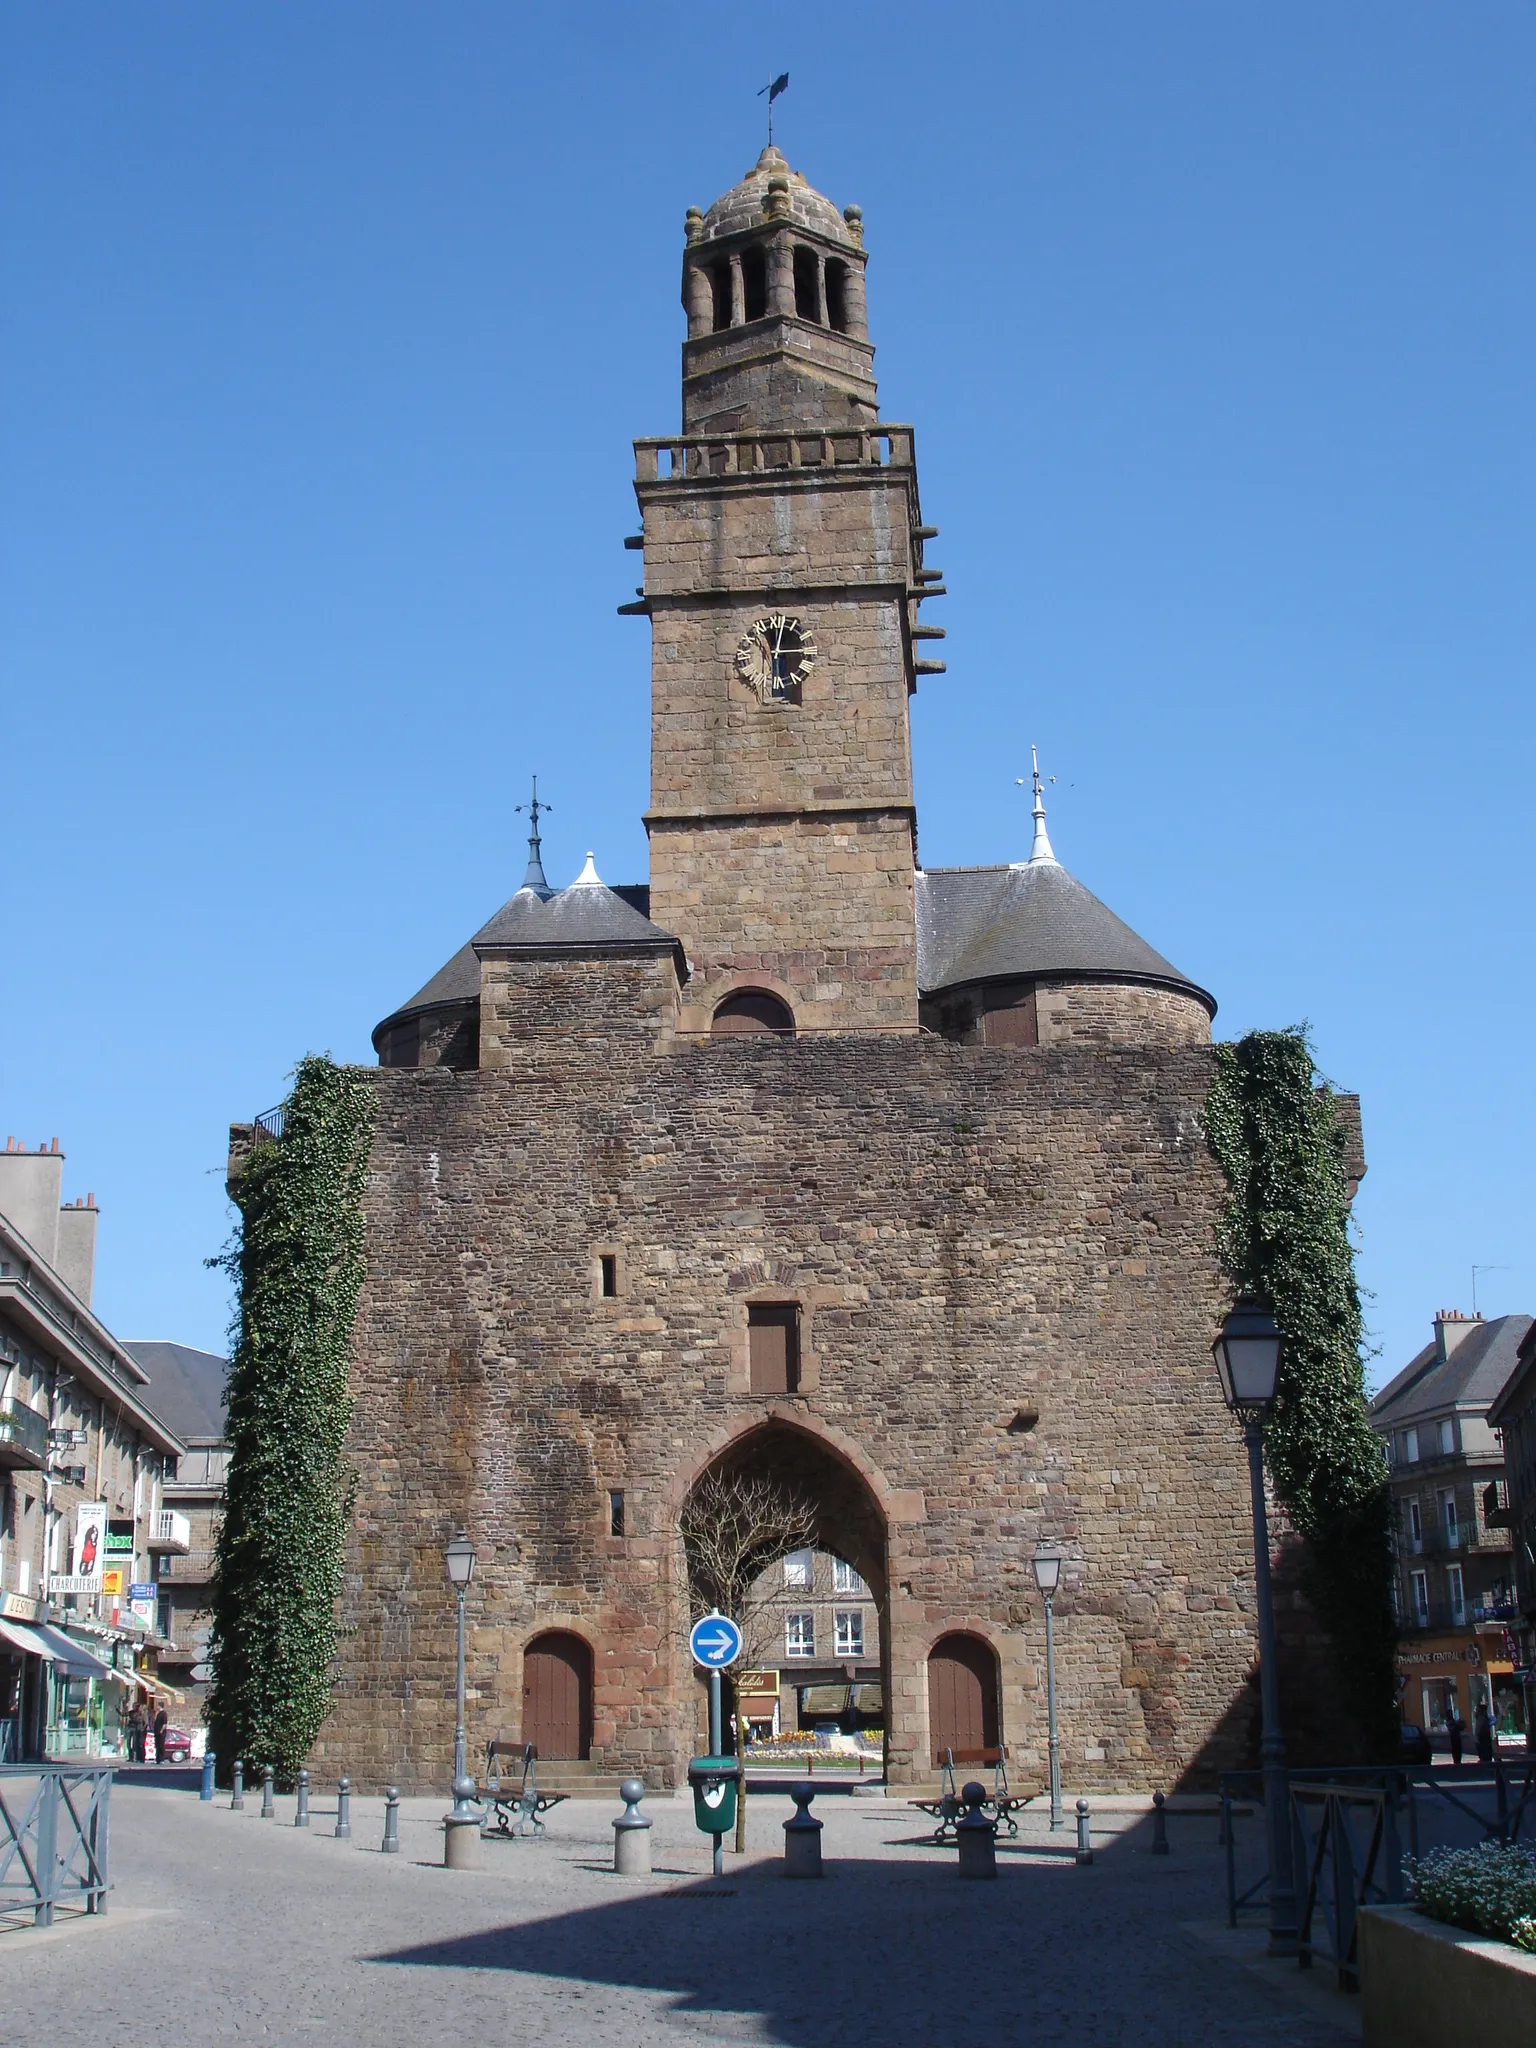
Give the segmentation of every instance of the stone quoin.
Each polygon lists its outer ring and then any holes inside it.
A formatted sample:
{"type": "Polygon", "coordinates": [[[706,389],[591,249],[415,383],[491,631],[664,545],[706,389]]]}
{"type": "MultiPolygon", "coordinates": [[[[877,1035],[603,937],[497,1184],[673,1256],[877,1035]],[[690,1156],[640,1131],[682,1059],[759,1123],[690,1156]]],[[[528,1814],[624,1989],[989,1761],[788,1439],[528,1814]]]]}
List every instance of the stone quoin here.
{"type": "MultiPolygon", "coordinates": [[[[926,615],[942,588],[919,499],[914,430],[880,420],[867,325],[862,214],[824,199],[770,146],[740,185],[685,223],[682,432],[635,443],[642,589],[624,610],[650,621],[653,716],[649,885],[547,884],[536,815],[525,884],[376,1035],[378,1115],[366,1202],[368,1275],[356,1328],[351,1456],[358,1478],[332,1711],[310,1762],[367,1787],[445,1785],[452,1769],[454,1631],[441,1550],[460,1526],[477,1545],[468,1648],[470,1753],[494,1736],[536,1742],[547,1759],[673,1788],[702,1742],[703,1687],[686,1651],[689,1605],[678,1517],[700,1477],[722,1467],[790,1479],[815,1499],[819,1546],[858,1568],[878,1606],[890,1779],[931,1780],[938,1750],[1007,1745],[1015,1781],[1045,1780],[1044,1616],[1030,1570],[1039,1541],[1064,1553],[1055,1620],[1064,1772],[1070,1787],[1151,1789],[1247,1762],[1254,1635],[1248,1482],[1241,1433],[1224,1408],[1209,1345],[1232,1294],[1212,1234],[1227,1192],[1203,1132],[1214,1002],[1077,882],[1051,849],[1037,775],[1030,857],[974,870],[918,867],[908,703],[941,635],[926,615]]],[[[233,1172],[252,1135],[234,1127],[233,1172]]]]}

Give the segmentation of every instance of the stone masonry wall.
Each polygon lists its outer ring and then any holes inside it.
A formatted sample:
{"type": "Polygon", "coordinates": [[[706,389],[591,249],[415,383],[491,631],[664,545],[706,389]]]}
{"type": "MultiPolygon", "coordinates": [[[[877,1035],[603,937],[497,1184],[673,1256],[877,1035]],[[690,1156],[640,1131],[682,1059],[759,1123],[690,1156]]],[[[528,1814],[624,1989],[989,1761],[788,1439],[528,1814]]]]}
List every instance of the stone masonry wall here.
{"type": "Polygon", "coordinates": [[[359,1484],[348,1559],[335,1705],[312,1761],[366,1783],[446,1784],[452,1740],[453,1629],[440,1552],[461,1523],[480,1548],[470,1610],[470,1744],[519,1731],[522,1646],[545,1627],[576,1629],[595,1651],[594,1759],[673,1785],[694,1740],[698,1702],[684,1654],[677,1509],[698,1472],[768,1418],[844,1480],[849,1534],[823,1532],[881,1590],[892,1776],[928,1775],[926,1652],[948,1628],[980,1634],[999,1657],[1004,1738],[1023,1784],[1044,1776],[1043,1624],[1029,1566],[1037,1540],[1061,1538],[1069,1554],[1056,1628],[1065,1766],[1070,1783],[1146,1789],[1242,1760],[1249,1734],[1244,1681],[1253,1655],[1250,1531],[1243,1445],[1220,1400],[1208,1344],[1229,1297],[1210,1228],[1225,1191],[1200,1129],[1211,1065],[1208,1051],[958,1047],[929,1037],[676,1040],[660,1055],[594,1033],[566,1050],[483,1072],[383,1071],[368,1194],[369,1275],[357,1324],[353,1450],[359,1484]],[[805,1374],[800,1396],[766,1402],[747,1391],[746,1301],[765,1292],[803,1305],[805,1374]],[[608,1490],[625,1491],[627,1535],[608,1535],[608,1490]],[[601,1252],[617,1253],[618,1298],[600,1296],[601,1252]],[[871,1558],[869,1531],[884,1528],[886,1556],[871,1558]]]}
{"type": "Polygon", "coordinates": [[[1036,1011],[1039,1040],[1042,1045],[1068,1043],[1210,1045],[1211,1019],[1203,1004],[1171,989],[1114,982],[1039,982],[1036,986],[1036,1011]]]}

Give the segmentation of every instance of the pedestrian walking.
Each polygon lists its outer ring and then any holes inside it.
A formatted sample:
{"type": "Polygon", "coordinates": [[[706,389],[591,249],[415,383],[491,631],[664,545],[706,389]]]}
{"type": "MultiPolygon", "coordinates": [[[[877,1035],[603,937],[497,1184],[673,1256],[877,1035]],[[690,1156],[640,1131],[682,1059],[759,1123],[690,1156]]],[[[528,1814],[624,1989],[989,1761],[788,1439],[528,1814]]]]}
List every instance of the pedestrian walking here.
{"type": "Polygon", "coordinates": [[[1479,1703],[1475,1718],[1475,1747],[1479,1762],[1490,1765],[1494,1760],[1495,1746],[1495,1736],[1492,1718],[1486,1703],[1479,1703]]]}
{"type": "Polygon", "coordinates": [[[167,1711],[162,1703],[156,1711],[153,1721],[153,1733],[157,1766],[165,1761],[166,1735],[169,1723],[167,1711]]]}
{"type": "Polygon", "coordinates": [[[1459,1768],[1463,1759],[1465,1725],[1461,1718],[1454,1702],[1449,1702],[1446,1709],[1445,1723],[1449,1739],[1453,1766],[1459,1768]]]}

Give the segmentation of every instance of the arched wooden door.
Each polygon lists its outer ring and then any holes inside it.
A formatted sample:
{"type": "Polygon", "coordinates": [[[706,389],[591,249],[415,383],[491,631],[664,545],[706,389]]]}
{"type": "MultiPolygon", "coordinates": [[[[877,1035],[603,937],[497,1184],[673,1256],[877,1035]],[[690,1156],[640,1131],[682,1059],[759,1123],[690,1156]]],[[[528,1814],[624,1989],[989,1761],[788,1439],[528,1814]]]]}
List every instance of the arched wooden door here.
{"type": "Polygon", "coordinates": [[[977,1637],[955,1633],[941,1638],[929,1653],[928,1670],[930,1746],[935,1766],[942,1762],[945,1750],[952,1750],[959,1761],[963,1753],[1000,1746],[996,1657],[988,1645],[977,1637]]]}
{"type": "Polygon", "coordinates": [[[522,1742],[534,1744],[541,1760],[585,1760],[590,1754],[592,1707],[592,1658],[589,1646],[574,1634],[562,1631],[544,1634],[531,1641],[524,1652],[522,1742]]]}

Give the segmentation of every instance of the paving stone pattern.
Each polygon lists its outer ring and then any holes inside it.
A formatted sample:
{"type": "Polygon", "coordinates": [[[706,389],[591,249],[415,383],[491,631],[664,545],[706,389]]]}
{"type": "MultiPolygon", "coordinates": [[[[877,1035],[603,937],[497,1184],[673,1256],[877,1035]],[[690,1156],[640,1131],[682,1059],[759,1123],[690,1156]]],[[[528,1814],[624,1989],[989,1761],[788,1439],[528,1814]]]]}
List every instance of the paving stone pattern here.
{"type": "Polygon", "coordinates": [[[652,1799],[654,1878],[622,1881],[611,1873],[613,1804],[572,1803],[555,1810],[544,1842],[487,1843],[482,1873],[441,1869],[441,1799],[406,1802],[398,1858],[380,1856],[381,1801],[357,1799],[352,1845],[327,1838],[335,1805],[317,1791],[311,1834],[294,1830],[290,1798],[271,1823],[175,1792],[120,1786],[114,1796],[113,1850],[118,1881],[108,1916],[39,1934],[0,1934],[0,2039],[66,2048],[327,2039],[414,2048],[453,2043],[640,2044],[759,2042],[828,2048],[876,2038],[890,2048],[1007,2041],[1090,2044],[1090,2048],[1328,2048],[1351,2037],[1353,2005],[1246,1968],[1218,1929],[1222,1869],[1211,1816],[1173,1818],[1174,1856],[1152,1860],[1144,1823],[1107,1815],[1087,1870],[1031,1824],[1024,1848],[1004,1848],[996,1884],[961,1882],[954,1853],[917,1842],[921,1817],[897,1801],[818,1798],[828,1875],[818,1884],[784,1880],[777,1859],[788,1799],[754,1801],[748,1856],[731,1857],[719,1891],[707,1878],[708,1851],[684,1800],[652,1799]]]}

